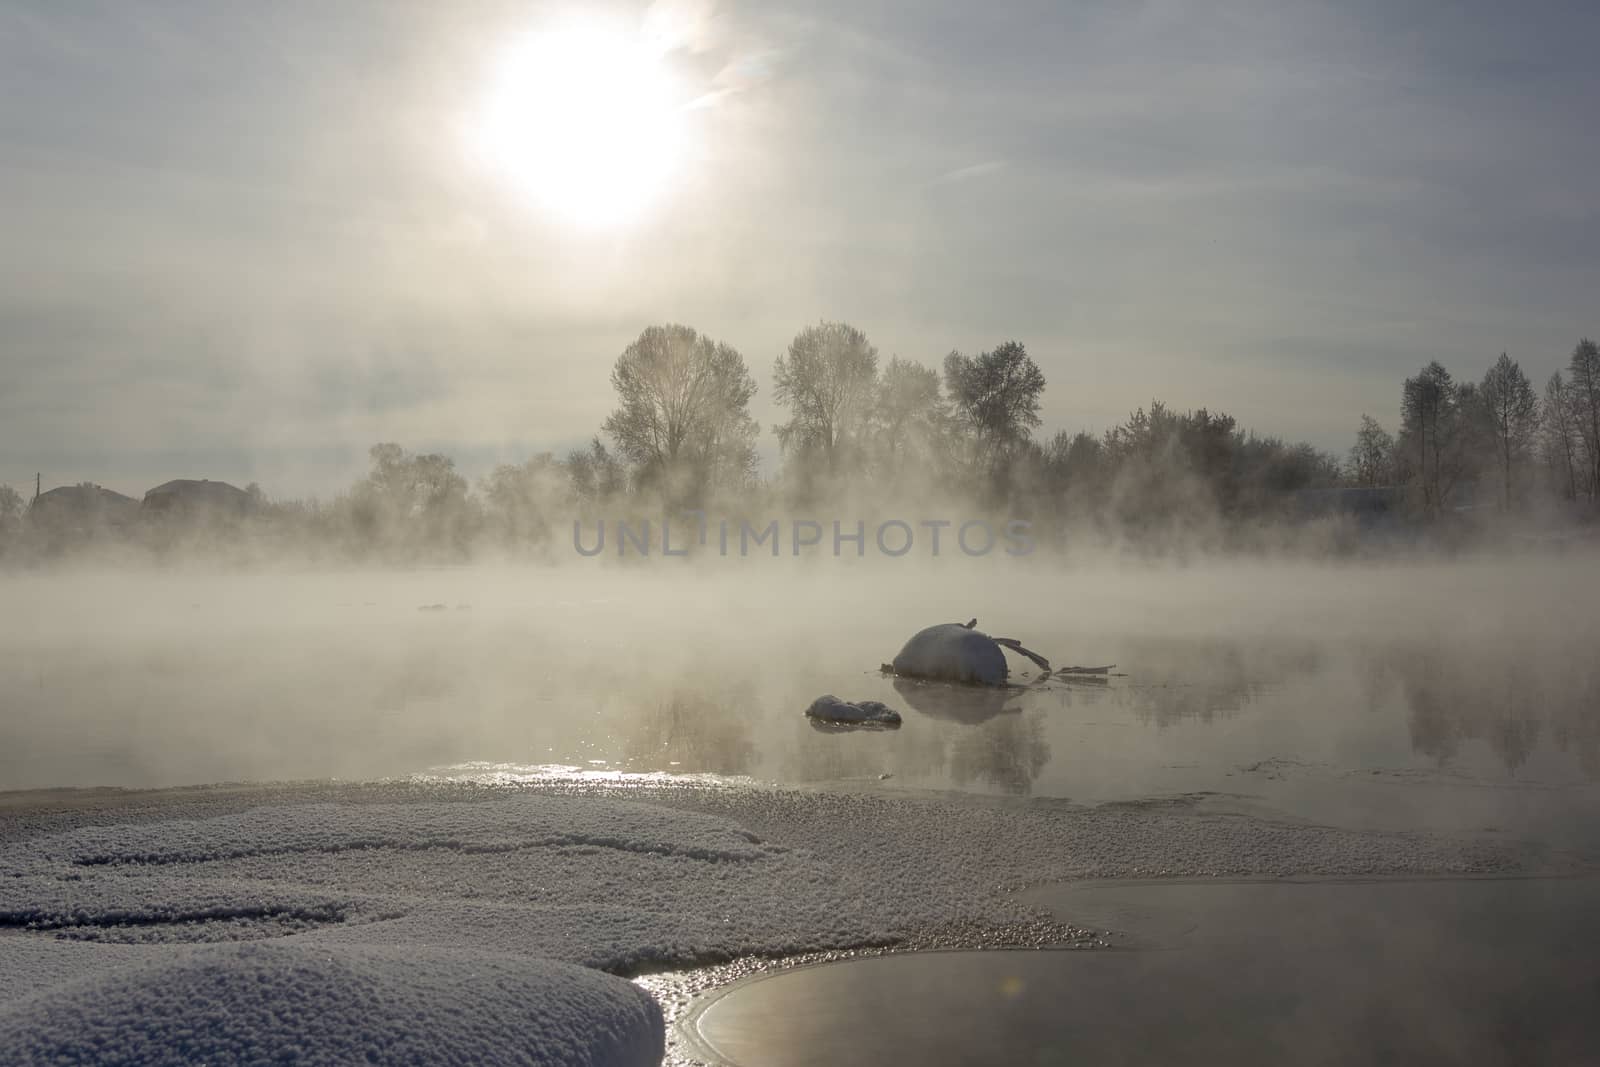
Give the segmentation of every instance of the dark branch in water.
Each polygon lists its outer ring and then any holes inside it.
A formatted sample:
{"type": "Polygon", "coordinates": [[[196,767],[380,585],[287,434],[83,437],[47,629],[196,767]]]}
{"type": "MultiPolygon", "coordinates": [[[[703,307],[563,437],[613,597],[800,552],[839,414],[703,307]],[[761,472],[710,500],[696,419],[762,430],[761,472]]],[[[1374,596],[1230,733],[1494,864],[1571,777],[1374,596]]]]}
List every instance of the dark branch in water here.
{"type": "Polygon", "coordinates": [[[1046,672],[1050,672],[1052,668],[1047,660],[1043,657],[1021,645],[1017,639],[994,637],[993,640],[998,644],[1026,657],[1046,672]]]}

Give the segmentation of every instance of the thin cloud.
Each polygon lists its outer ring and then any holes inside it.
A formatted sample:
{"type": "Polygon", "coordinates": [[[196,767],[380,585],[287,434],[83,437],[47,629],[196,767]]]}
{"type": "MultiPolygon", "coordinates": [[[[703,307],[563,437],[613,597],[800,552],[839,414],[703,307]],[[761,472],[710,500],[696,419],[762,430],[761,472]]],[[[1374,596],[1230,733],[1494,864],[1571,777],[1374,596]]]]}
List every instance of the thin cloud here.
{"type": "Polygon", "coordinates": [[[928,185],[935,186],[964,182],[994,174],[1007,168],[1008,164],[1006,160],[988,160],[946,172],[932,180],[928,185]]]}

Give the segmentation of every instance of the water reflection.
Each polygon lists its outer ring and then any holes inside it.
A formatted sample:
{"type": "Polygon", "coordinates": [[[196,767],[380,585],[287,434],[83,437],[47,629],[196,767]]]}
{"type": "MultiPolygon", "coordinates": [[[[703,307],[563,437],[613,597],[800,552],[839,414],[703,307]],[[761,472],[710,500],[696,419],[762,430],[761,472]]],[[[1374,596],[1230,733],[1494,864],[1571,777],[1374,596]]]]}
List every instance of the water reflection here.
{"type": "Polygon", "coordinates": [[[922,723],[912,723],[898,731],[845,731],[820,734],[811,729],[808,721],[791,721],[788,733],[774,738],[780,749],[780,756],[772,768],[773,776],[785,781],[806,782],[880,781],[890,780],[932,782],[944,780],[948,760],[948,739],[942,731],[921,729],[922,723]]]}
{"type": "MultiPolygon", "coordinates": [[[[1117,662],[1118,677],[1036,677],[1012,689],[965,688],[882,677],[875,669],[922,617],[962,617],[912,601],[935,595],[919,583],[894,611],[843,613],[826,597],[811,612],[706,617],[686,628],[676,586],[640,589],[635,575],[619,587],[634,597],[608,600],[542,576],[500,585],[503,575],[450,573],[335,579],[319,574],[184,582],[44,580],[7,589],[30,596],[4,630],[12,654],[0,659],[0,789],[68,785],[160,786],[230,780],[385,777],[466,761],[749,776],[779,782],[823,784],[852,777],[904,787],[1056,796],[1089,802],[1204,789],[1262,795],[1310,778],[1340,789],[1360,775],[1389,782],[1568,785],[1600,780],[1600,674],[1585,600],[1516,594],[1520,586],[1488,587],[1469,602],[1493,611],[1397,615],[1400,605],[1325,620],[1310,613],[1337,590],[1301,598],[1306,613],[1265,632],[1226,606],[1175,614],[1168,579],[1130,608],[1123,579],[1094,605],[1006,625],[1060,662],[1117,662]],[[906,716],[900,731],[817,733],[804,722],[804,708],[824,693],[886,702],[906,716]],[[474,611],[418,612],[431,603],[474,603],[474,611]]],[[[768,604],[771,590],[739,588],[750,609],[768,604]]],[[[1443,597],[1430,585],[1420,602],[1443,597]]]]}
{"type": "Polygon", "coordinates": [[[1043,714],[1038,711],[986,722],[975,729],[964,730],[954,738],[950,747],[949,774],[954,785],[965,786],[979,782],[1007,794],[1026,795],[1032,792],[1033,784],[1050,758],[1051,749],[1045,738],[1043,714]]]}
{"type": "Polygon", "coordinates": [[[1379,683],[1394,687],[1405,704],[1413,750],[1445,766],[1458,757],[1464,744],[1481,741],[1497,756],[1502,767],[1513,775],[1527,765],[1546,736],[1556,751],[1573,754],[1586,777],[1600,779],[1600,668],[1590,654],[1571,650],[1514,646],[1482,649],[1471,655],[1424,644],[1412,644],[1373,656],[1372,672],[1379,683]]]}
{"type": "Polygon", "coordinates": [[[1353,773],[1387,776],[1440,771],[1482,779],[1505,775],[1559,783],[1600,779],[1600,684],[1595,667],[1558,648],[1539,655],[1513,646],[1466,651],[1423,640],[1395,646],[1280,644],[1247,646],[1222,642],[1131,639],[1115,647],[1127,671],[1112,677],[1051,677],[1001,689],[882,677],[869,671],[830,675],[809,659],[781,676],[753,671],[693,686],[665,675],[607,720],[609,739],[593,747],[630,769],[744,775],[794,782],[882,781],[910,787],[1098,799],[1171,791],[1260,789],[1263,785],[1311,776],[1335,782],[1353,773]],[[820,690],[885,701],[907,715],[900,731],[816,730],[801,711],[820,690]]]}
{"type": "Polygon", "coordinates": [[[1024,899],[1045,906],[1057,919],[1112,932],[1110,951],[1007,951],[903,953],[788,970],[714,992],[691,1008],[683,1032],[721,1062],[789,1067],[907,1062],[925,1065],[1078,1063],[1105,1064],[1206,1063],[1249,1065],[1385,1063],[1498,1065],[1595,1063],[1600,1055],[1600,1020],[1591,1009],[1597,987],[1588,947],[1600,932],[1600,886],[1594,878],[1429,880],[1088,883],[1030,891],[1024,899]]]}
{"type": "Polygon", "coordinates": [[[896,677],[892,681],[893,688],[906,705],[925,716],[971,725],[979,725],[1004,714],[1021,712],[1023,691],[1008,687],[999,688],[931,682],[896,677]]]}
{"type": "Polygon", "coordinates": [[[671,692],[664,698],[639,704],[621,724],[620,733],[623,739],[623,760],[630,769],[741,775],[750,774],[757,761],[754,724],[748,710],[756,705],[753,687],[747,683],[723,688],[685,687],[671,692]]]}
{"type": "Polygon", "coordinates": [[[1251,647],[1212,640],[1177,641],[1134,640],[1121,650],[1121,661],[1129,665],[1129,684],[1119,687],[1117,697],[1140,719],[1161,729],[1192,719],[1206,724],[1238,713],[1265,693],[1282,686],[1288,679],[1310,675],[1326,668],[1326,651],[1309,643],[1251,647]]]}

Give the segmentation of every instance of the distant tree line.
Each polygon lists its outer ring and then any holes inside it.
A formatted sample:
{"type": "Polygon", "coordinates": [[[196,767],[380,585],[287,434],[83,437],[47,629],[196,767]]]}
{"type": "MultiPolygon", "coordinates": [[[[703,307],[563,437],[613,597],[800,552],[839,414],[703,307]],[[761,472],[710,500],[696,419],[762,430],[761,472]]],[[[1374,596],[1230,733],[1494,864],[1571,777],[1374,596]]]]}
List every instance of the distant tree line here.
{"type": "Polygon", "coordinates": [[[1312,446],[1246,432],[1229,416],[1204,410],[1179,412],[1156,400],[1104,434],[1038,435],[1046,378],[1023,344],[1011,339],[978,354],[949,353],[938,368],[895,356],[885,361],[863,331],[847,323],[823,321],[801,329],[772,365],[773,396],[783,416],[773,427],[781,463],[767,478],[759,470],[757,446],[761,429],[749,411],[757,386],[743,355],[730,346],[677,323],[648,327],[620,354],[610,373],[616,404],[586,447],[496,467],[472,492],[444,457],[411,455],[390,444],[374,447],[369,477],[318,512],[319,520],[353,545],[375,545],[391,556],[441,547],[461,551],[483,540],[519,551],[566,548],[573,516],[658,515],[695,507],[730,514],[851,508],[961,507],[1045,520],[1066,519],[1121,531],[1160,529],[1198,519],[1269,512],[1287,491],[1343,484],[1338,460],[1312,446]]]}
{"type": "MultiPolygon", "coordinates": [[[[821,322],[801,330],[773,365],[774,398],[787,417],[773,427],[783,465],[766,487],[790,503],[809,504],[848,489],[918,492],[933,488],[995,506],[1028,504],[1043,511],[1065,493],[1088,505],[1161,506],[1159,495],[1148,500],[1121,482],[1161,490],[1185,479],[1202,483],[1209,499],[1225,507],[1245,506],[1266,491],[1336,484],[1342,476],[1336,459],[1311,447],[1242,432],[1230,416],[1200,411],[1179,413],[1158,401],[1101,436],[1059,433],[1043,441],[1036,436],[1046,378],[1023,344],[1012,339],[973,356],[951,351],[939,369],[896,357],[883,364],[864,332],[846,323],[821,322]]],[[[649,328],[620,358],[612,377],[621,403],[602,426],[624,464],[614,488],[620,492],[661,492],[672,503],[691,503],[709,491],[742,492],[756,482],[753,423],[747,409],[755,387],[740,355],[685,326],[649,328]]]]}
{"type": "MultiPolygon", "coordinates": [[[[1541,498],[1593,502],[1600,493],[1600,350],[1585,338],[1539,397],[1516,361],[1503,353],[1478,382],[1458,382],[1435,361],[1402,383],[1398,434],[1364,414],[1347,458],[1241,428],[1232,416],[1204,408],[1180,412],[1157,399],[1103,433],[1040,432],[1045,376],[1022,343],[1010,339],[978,354],[949,353],[938,368],[893,356],[885,363],[864,332],[846,323],[824,321],[801,329],[772,365],[773,396],[784,418],[773,426],[781,467],[763,478],[756,448],[762,430],[749,411],[757,386],[743,356],[731,346],[678,323],[647,327],[619,356],[610,372],[616,405],[585,447],[496,467],[474,488],[446,455],[412,453],[391,442],[372,446],[368,474],[330,502],[260,499],[252,519],[257,539],[358,558],[409,559],[462,557],[487,544],[515,553],[559,551],[576,516],[718,508],[727,514],[850,505],[882,508],[931,502],[1098,529],[1112,536],[1159,543],[1199,524],[1237,524],[1284,516],[1297,491],[1351,488],[1386,490],[1409,514],[1425,520],[1457,506],[1468,488],[1491,490],[1497,509],[1510,512],[1541,498]]],[[[0,486],[0,545],[15,539],[25,511],[18,493],[0,486]]]]}
{"type": "Polygon", "coordinates": [[[1406,490],[1411,509],[1424,516],[1434,516],[1463,499],[1510,513],[1551,497],[1593,505],[1600,493],[1600,346],[1584,337],[1572,351],[1565,373],[1554,372],[1539,395],[1518,362],[1503,352],[1479,381],[1458,382],[1440,362],[1432,361],[1402,383],[1399,434],[1392,437],[1374,418],[1364,415],[1348,460],[1347,479],[1356,486],[1397,486],[1406,490]]]}

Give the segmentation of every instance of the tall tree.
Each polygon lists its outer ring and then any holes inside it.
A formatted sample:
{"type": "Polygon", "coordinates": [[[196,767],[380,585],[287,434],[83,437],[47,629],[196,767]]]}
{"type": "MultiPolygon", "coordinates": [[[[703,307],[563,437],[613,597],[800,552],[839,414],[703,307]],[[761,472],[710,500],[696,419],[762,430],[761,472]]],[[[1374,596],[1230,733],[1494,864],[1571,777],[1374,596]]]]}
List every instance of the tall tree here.
{"type": "Polygon", "coordinates": [[[950,413],[943,395],[938,371],[915,362],[895,357],[884,367],[878,392],[874,421],[877,445],[877,465],[887,478],[898,478],[908,462],[916,462],[925,470],[938,469],[947,454],[950,413]]]}
{"type": "Polygon", "coordinates": [[[1452,423],[1446,425],[1441,440],[1444,453],[1438,468],[1447,486],[1440,499],[1447,500],[1449,496],[1448,485],[1471,478],[1474,482],[1484,480],[1499,463],[1498,453],[1491,416],[1479,383],[1468,381],[1457,384],[1455,417],[1452,423]]]}
{"type": "Polygon", "coordinates": [[[646,328],[618,359],[610,376],[620,404],[605,421],[603,428],[632,465],[637,483],[657,486],[676,498],[705,489],[740,486],[754,473],[757,427],[747,408],[757,389],[741,355],[733,347],[713,340],[686,326],[671,324],[646,328]]]}
{"type": "Polygon", "coordinates": [[[1060,512],[1073,518],[1081,518],[1080,511],[1097,510],[1103,503],[1109,480],[1109,472],[1105,446],[1100,438],[1083,430],[1074,434],[1062,429],[1053,436],[1046,451],[1045,460],[1047,487],[1060,512]]]}
{"type": "Polygon", "coordinates": [[[482,481],[481,492],[489,524],[503,540],[512,545],[543,542],[549,539],[555,510],[567,496],[567,480],[561,464],[549,453],[541,453],[520,464],[500,464],[482,481]]]}
{"type": "Polygon", "coordinates": [[[14,528],[18,526],[22,505],[21,495],[9,485],[0,484],[0,552],[4,551],[14,528]]]}
{"type": "Polygon", "coordinates": [[[1584,446],[1587,487],[1591,497],[1600,497],[1600,345],[1587,338],[1582,338],[1574,350],[1569,361],[1569,387],[1578,431],[1584,446]]]}
{"type": "Polygon", "coordinates": [[[453,459],[438,453],[414,454],[393,443],[379,443],[368,450],[371,467],[368,476],[354,486],[350,495],[353,522],[365,549],[409,553],[441,549],[465,550],[475,524],[475,505],[469,497],[467,481],[456,471],[453,459]]]}
{"type": "Polygon", "coordinates": [[[1008,341],[973,358],[952,351],[946,358],[944,368],[946,385],[957,419],[975,440],[974,461],[978,468],[994,471],[1012,450],[1030,439],[1031,431],[1040,424],[1039,401],[1046,384],[1044,375],[1020,342],[1008,341]]]}
{"type": "Polygon", "coordinates": [[[1545,389],[1541,410],[1541,445],[1546,463],[1555,475],[1563,496],[1571,501],[1577,498],[1577,454],[1579,447],[1579,435],[1571,391],[1566,384],[1561,373],[1557,371],[1550,378],[1545,389]]]}
{"type": "Polygon", "coordinates": [[[1488,429],[1493,441],[1502,478],[1502,507],[1508,511],[1511,505],[1513,464],[1524,458],[1537,432],[1539,412],[1538,399],[1531,384],[1517,362],[1503,353],[1486,374],[1478,391],[1478,400],[1485,415],[1488,429]]]}
{"type": "Polygon", "coordinates": [[[830,472],[839,470],[842,455],[853,465],[861,459],[877,384],[877,352],[861,331],[845,323],[824,322],[802,329],[791,342],[786,354],[777,356],[774,366],[774,398],[790,410],[790,420],[774,427],[782,449],[799,456],[818,456],[830,472]]]}
{"type": "Polygon", "coordinates": [[[437,453],[413,454],[394,443],[379,443],[369,450],[371,469],[365,484],[396,518],[413,517],[434,513],[466,495],[467,481],[456,472],[453,458],[437,453]]]}
{"type": "Polygon", "coordinates": [[[1409,451],[1416,462],[1415,472],[1424,512],[1431,515],[1440,508],[1453,483],[1453,452],[1457,442],[1458,389],[1447,369],[1434,360],[1415,376],[1405,380],[1402,392],[1402,412],[1401,447],[1409,451]]]}
{"type": "Polygon", "coordinates": [[[1349,451],[1349,466],[1351,479],[1357,485],[1363,487],[1376,487],[1388,484],[1393,474],[1394,439],[1375,419],[1363,413],[1355,443],[1349,451]]]}
{"type": "Polygon", "coordinates": [[[603,503],[626,490],[626,473],[621,462],[605,446],[599,438],[594,437],[587,448],[571,450],[563,462],[572,495],[585,504],[603,503]]]}

